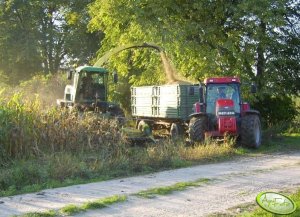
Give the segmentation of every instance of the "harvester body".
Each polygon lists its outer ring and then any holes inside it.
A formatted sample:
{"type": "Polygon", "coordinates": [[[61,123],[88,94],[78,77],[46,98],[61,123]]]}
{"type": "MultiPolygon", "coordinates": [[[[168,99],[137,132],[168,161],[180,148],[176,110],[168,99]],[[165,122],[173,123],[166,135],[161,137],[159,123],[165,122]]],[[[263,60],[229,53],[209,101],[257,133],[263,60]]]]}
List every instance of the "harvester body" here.
{"type": "Polygon", "coordinates": [[[71,108],[75,108],[80,111],[91,111],[98,112],[104,114],[108,114],[114,116],[124,116],[122,109],[117,104],[107,101],[108,95],[108,76],[109,72],[104,68],[100,67],[86,66],[80,66],[73,71],[68,73],[68,79],[73,79],[72,85],[66,85],[64,93],[64,99],[57,100],[57,104],[62,107],[71,108]]]}

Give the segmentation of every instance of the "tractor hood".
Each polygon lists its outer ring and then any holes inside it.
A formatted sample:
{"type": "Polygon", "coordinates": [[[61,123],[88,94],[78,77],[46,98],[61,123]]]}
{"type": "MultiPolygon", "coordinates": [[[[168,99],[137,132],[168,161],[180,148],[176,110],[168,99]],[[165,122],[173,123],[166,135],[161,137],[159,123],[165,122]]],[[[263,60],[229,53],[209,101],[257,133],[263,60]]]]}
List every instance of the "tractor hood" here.
{"type": "Polygon", "coordinates": [[[235,114],[234,109],[234,101],[230,99],[218,99],[216,102],[216,113],[218,116],[222,115],[220,116],[226,115],[224,116],[229,115],[233,115],[235,114]]]}

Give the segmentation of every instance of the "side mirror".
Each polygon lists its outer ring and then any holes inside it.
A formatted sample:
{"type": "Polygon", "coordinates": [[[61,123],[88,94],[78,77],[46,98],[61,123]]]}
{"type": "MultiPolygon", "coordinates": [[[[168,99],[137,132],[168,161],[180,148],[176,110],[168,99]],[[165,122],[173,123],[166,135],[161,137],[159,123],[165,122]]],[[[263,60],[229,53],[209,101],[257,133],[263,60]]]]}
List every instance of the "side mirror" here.
{"type": "Polygon", "coordinates": [[[113,72],[113,79],[114,83],[118,83],[118,76],[117,72],[113,72]]]}
{"type": "Polygon", "coordinates": [[[70,69],[67,73],[67,79],[69,80],[73,79],[72,78],[73,71],[71,70],[70,69]]]}
{"type": "Polygon", "coordinates": [[[251,89],[250,90],[252,94],[255,94],[257,92],[257,88],[255,83],[252,83],[251,85],[251,89]]]}
{"type": "Polygon", "coordinates": [[[203,87],[200,82],[199,87],[199,101],[200,103],[204,103],[204,95],[203,97],[204,93],[203,87]]]}
{"type": "Polygon", "coordinates": [[[189,96],[194,96],[195,93],[193,92],[195,92],[194,89],[195,91],[194,86],[189,86],[188,88],[188,92],[189,96]]]}

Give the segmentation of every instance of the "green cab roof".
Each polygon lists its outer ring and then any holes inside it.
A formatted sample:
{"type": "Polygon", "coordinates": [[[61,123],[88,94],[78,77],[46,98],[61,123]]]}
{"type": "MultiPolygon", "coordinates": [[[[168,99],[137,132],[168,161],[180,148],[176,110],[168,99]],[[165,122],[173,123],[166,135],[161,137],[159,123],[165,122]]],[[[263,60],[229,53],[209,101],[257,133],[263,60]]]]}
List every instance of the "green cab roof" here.
{"type": "Polygon", "coordinates": [[[82,72],[80,71],[91,72],[97,72],[102,73],[106,73],[109,71],[106,69],[101,67],[85,66],[81,66],[76,68],[76,72],[82,72]]]}

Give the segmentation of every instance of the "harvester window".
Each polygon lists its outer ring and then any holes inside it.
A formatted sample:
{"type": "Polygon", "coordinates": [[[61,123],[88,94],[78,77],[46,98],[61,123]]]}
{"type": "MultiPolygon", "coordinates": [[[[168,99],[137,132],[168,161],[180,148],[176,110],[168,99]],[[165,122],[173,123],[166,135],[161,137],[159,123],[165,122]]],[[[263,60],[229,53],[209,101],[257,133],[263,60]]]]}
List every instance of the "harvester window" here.
{"type": "Polygon", "coordinates": [[[92,75],[93,81],[93,83],[96,84],[104,84],[104,76],[99,74],[94,74],[92,75]]]}

